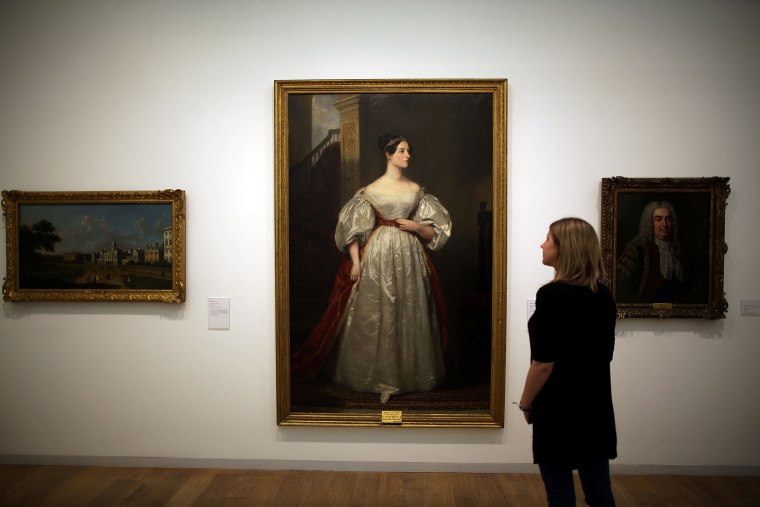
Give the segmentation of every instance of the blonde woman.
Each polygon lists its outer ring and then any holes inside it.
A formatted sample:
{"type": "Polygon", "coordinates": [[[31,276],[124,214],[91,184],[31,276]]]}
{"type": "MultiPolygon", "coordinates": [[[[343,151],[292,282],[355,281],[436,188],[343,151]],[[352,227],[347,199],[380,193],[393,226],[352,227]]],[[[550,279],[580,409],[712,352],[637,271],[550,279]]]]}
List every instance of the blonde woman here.
{"type": "Polygon", "coordinates": [[[519,406],[529,424],[533,424],[533,448],[534,462],[539,465],[550,506],[576,505],[572,471],[578,469],[586,500],[592,506],[615,506],[609,472],[609,459],[615,459],[617,439],[611,391],[610,370],[615,338],[616,308],[609,288],[601,282],[605,277],[598,235],[590,224],[580,218],[564,218],[551,224],[545,241],[541,246],[543,253],[543,264],[555,268],[554,279],[539,289],[536,298],[536,309],[528,324],[531,350],[531,362],[519,406]]]}

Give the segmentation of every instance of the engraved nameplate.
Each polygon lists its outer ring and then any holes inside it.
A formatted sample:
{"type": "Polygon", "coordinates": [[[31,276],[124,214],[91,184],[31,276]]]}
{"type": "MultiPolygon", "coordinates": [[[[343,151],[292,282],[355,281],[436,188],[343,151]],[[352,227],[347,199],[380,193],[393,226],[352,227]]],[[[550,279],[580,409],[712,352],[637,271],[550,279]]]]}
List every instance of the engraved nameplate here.
{"type": "Polygon", "coordinates": [[[398,410],[389,410],[387,411],[381,411],[381,420],[382,424],[402,424],[402,411],[398,410]]]}

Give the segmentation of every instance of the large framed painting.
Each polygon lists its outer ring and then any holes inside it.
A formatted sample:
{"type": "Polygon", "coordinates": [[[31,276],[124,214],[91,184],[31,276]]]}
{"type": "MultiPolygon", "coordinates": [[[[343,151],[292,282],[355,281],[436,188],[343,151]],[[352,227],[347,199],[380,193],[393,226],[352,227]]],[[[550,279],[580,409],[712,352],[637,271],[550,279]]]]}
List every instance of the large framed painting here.
{"type": "Polygon", "coordinates": [[[185,194],[183,190],[140,191],[33,192],[12,190],[2,192],[2,205],[6,223],[7,268],[2,290],[4,301],[143,301],[177,303],[185,301],[185,194]]]}
{"type": "Polygon", "coordinates": [[[730,190],[728,177],[688,178],[636,178],[615,177],[602,179],[602,246],[605,266],[617,304],[619,318],[692,318],[715,319],[725,318],[728,306],[724,292],[724,258],[727,248],[725,241],[725,211],[730,190]]]}
{"type": "Polygon", "coordinates": [[[281,425],[504,427],[506,315],[507,80],[499,79],[475,80],[356,80],[275,82],[275,146],[277,423],[281,425]]]}

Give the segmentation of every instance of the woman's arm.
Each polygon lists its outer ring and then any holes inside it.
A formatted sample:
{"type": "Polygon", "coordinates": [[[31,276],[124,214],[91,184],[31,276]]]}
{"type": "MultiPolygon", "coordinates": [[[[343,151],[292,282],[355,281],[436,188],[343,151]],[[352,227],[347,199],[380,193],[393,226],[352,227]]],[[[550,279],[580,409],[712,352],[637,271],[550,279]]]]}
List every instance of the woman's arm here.
{"type": "Polygon", "coordinates": [[[408,219],[396,219],[400,229],[409,232],[415,233],[426,243],[430,242],[435,236],[435,228],[431,225],[424,225],[408,219]]]}
{"type": "Polygon", "coordinates": [[[352,261],[352,265],[350,275],[350,279],[354,282],[358,281],[360,274],[359,246],[358,241],[354,241],[349,245],[348,250],[352,261]]]}
{"type": "Polygon", "coordinates": [[[531,406],[534,400],[543,387],[550,375],[553,369],[554,363],[544,363],[533,360],[530,366],[527,374],[523,393],[520,400],[519,405],[523,411],[526,421],[531,425],[532,419],[531,406]]]}

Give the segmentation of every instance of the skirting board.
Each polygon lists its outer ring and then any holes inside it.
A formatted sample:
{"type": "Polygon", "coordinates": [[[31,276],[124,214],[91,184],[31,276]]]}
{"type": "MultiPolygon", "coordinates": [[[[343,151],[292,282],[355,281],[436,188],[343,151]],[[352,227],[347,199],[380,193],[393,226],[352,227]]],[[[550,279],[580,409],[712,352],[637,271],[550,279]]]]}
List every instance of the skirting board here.
{"type": "MultiPolygon", "coordinates": [[[[337,461],[226,459],[194,458],[141,457],[48,455],[0,455],[0,465],[86,466],[121,467],[238,469],[262,470],[362,471],[381,472],[446,472],[469,473],[538,473],[537,466],[527,463],[443,463],[397,462],[337,461]]],[[[612,474],[639,475],[737,476],[760,476],[760,467],[755,466],[691,465],[616,465],[613,460],[610,467],[612,474]]]]}

